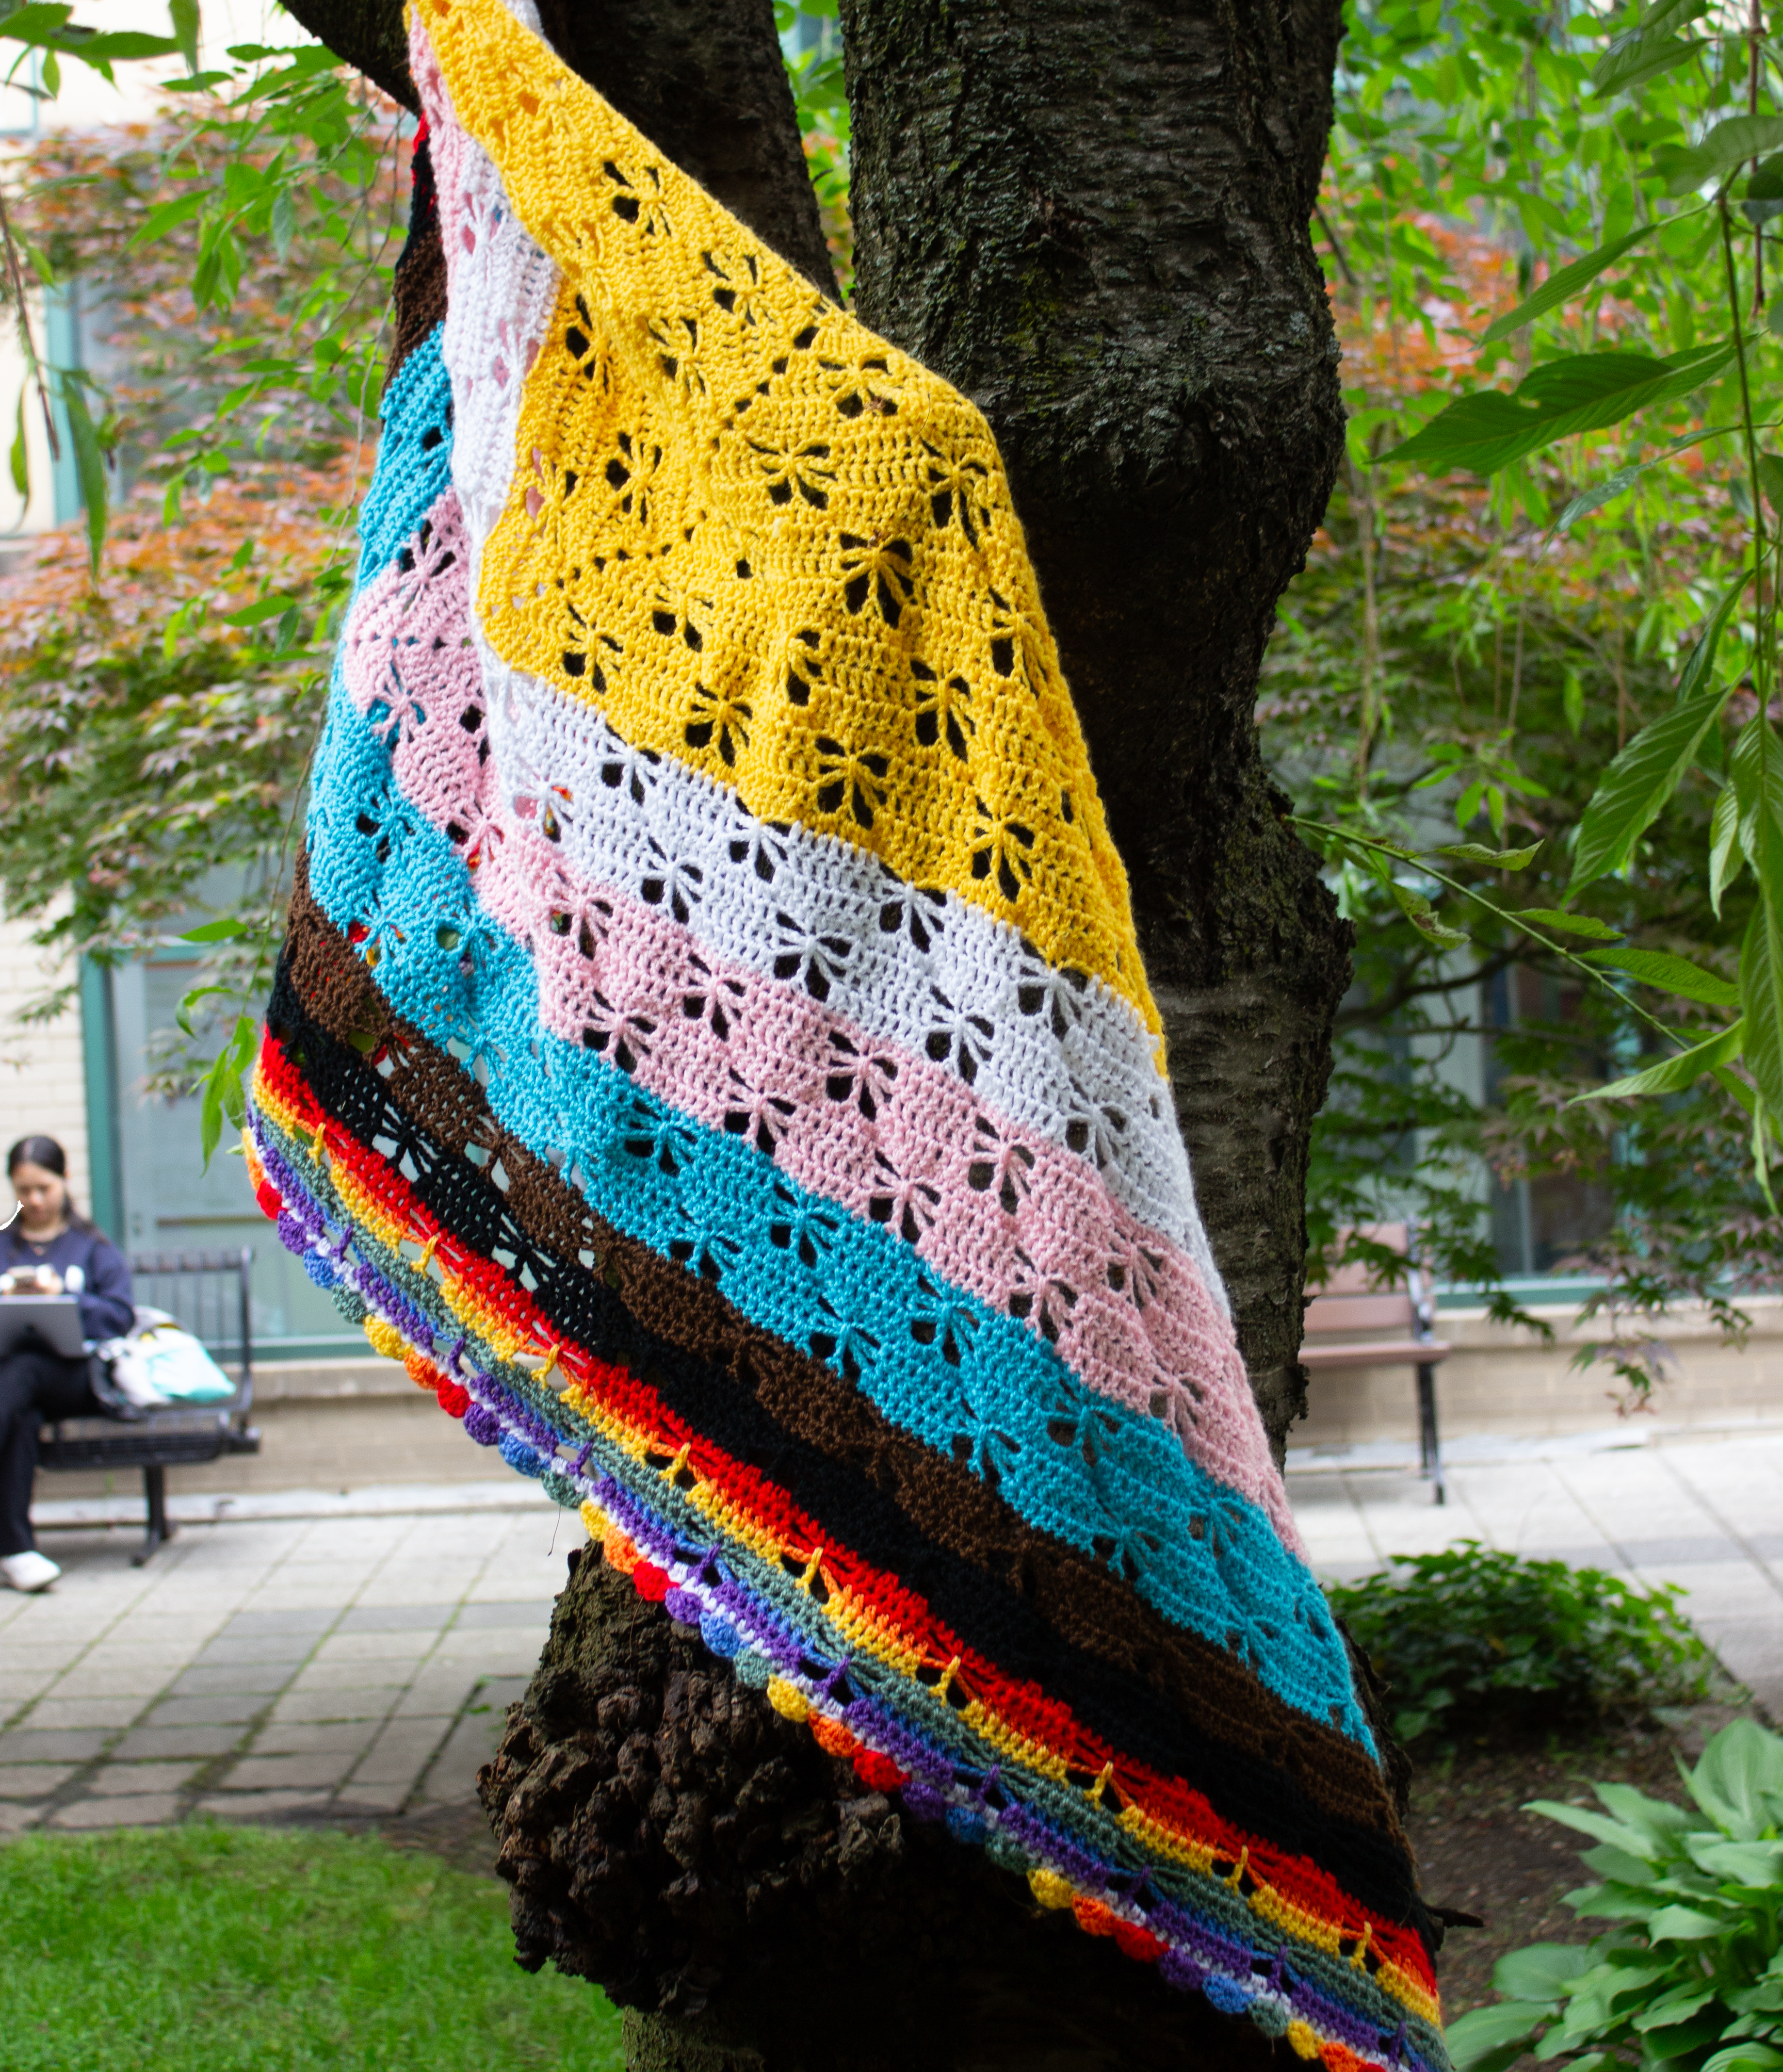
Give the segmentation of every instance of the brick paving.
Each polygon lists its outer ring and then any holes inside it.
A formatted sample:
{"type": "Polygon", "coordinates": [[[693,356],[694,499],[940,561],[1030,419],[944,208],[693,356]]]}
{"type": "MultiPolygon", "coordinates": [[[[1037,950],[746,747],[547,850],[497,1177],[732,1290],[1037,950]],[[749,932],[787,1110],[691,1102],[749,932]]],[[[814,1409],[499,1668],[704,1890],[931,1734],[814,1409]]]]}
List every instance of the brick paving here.
{"type": "Polygon", "coordinates": [[[468,1803],[509,1703],[536,1665],[568,1550],[583,1538],[581,1525],[518,1484],[525,1508],[412,1515],[245,1517],[185,1525],[145,1569],[130,1566],[136,1531],[84,1529],[44,1533],[42,1543],[65,1572],[54,1590],[36,1597],[0,1592],[0,1831],[159,1824],[185,1819],[385,1819],[468,1803]]]}
{"type": "Polygon", "coordinates": [[[1369,1448],[1322,1457],[1290,1454],[1289,1494],[1317,1572],[1327,1578],[1351,1580],[1380,1568],[1389,1554],[1429,1552],[1468,1539],[1527,1556],[1607,1569],[1648,1585],[1671,1582],[1684,1587],[1683,1608],[1726,1667],[1774,1719],[1783,1719],[1783,1431],[1773,1424],[1715,1435],[1648,1436],[1637,1424],[1610,1436],[1536,1442],[1462,1442],[1447,1451],[1448,1503],[1433,1506],[1427,1484],[1397,1465],[1372,1465],[1369,1448]]]}

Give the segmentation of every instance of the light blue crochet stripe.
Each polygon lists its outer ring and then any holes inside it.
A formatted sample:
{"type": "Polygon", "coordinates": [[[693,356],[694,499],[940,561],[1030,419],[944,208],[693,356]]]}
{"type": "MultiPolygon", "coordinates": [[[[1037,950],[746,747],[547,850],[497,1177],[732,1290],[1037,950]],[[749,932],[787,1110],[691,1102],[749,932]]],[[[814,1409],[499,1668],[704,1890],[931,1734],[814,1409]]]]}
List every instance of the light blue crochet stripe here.
{"type": "MultiPolygon", "coordinates": [[[[904,1239],[801,1188],[747,1140],[710,1129],[636,1086],[616,1066],[545,1028],[529,956],[476,902],[473,878],[451,845],[403,799],[393,778],[389,748],[346,695],[339,667],[309,814],[311,890],[336,927],[363,923],[377,949],[377,982],[394,1007],[439,1043],[486,1065],[489,1106],[537,1155],[561,1161],[601,1215],[661,1255],[718,1272],[725,1294],[749,1320],[803,1350],[827,1341],[827,1360],[895,1423],[949,1458],[963,1437],[970,1465],[1035,1526],[1135,1576],[1140,1593],[1180,1626],[1243,1654],[1285,1700],[1373,1748],[1323,1594],[1257,1507],[1189,1460],[1171,1429],[1093,1394],[1033,1331],[930,1274],[904,1239]],[[911,1320],[928,1315],[938,1326],[926,1347],[912,1338],[911,1320]],[[821,1256],[815,1273],[800,1263],[801,1234],[821,1256]],[[941,1351],[949,1337],[961,1353],[956,1366],[941,1351]]],[[[439,451],[421,447],[417,428],[444,422],[422,350],[401,370],[371,493],[360,586],[393,559],[439,492],[439,451]]]]}
{"type": "Polygon", "coordinates": [[[383,426],[377,459],[358,519],[362,548],[355,594],[374,581],[410,541],[432,504],[451,487],[451,393],[443,355],[443,325],[438,325],[404,362],[386,390],[383,402],[383,426]]]}

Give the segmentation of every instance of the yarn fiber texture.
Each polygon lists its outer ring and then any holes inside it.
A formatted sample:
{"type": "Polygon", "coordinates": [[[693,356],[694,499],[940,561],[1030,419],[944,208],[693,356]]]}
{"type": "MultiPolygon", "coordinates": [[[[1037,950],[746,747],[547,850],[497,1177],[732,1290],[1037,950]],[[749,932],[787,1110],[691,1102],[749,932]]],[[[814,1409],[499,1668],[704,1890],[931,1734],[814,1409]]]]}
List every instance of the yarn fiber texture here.
{"type": "Polygon", "coordinates": [[[410,63],[424,104],[378,463],[360,515],[362,557],[338,653],[288,937],[253,1085],[247,1152],[259,1199],[311,1276],[480,1443],[582,1518],[604,1558],[834,1756],[1179,1988],[1330,2066],[1445,2065],[1431,1958],[1435,1937],[1337,1635],[1274,1470],[1195,1203],[1126,898],[993,438],[973,405],[823,298],[642,138],[500,0],[415,0],[410,63]]]}

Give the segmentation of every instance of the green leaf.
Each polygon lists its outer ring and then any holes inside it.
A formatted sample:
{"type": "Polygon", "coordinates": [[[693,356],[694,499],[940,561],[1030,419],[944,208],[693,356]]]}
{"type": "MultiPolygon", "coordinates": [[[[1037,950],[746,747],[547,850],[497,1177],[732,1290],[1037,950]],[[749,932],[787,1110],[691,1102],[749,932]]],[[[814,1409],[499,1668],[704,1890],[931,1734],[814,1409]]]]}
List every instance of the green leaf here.
{"type": "Polygon", "coordinates": [[[1760,711],[1741,731],[1732,755],[1733,788],[1738,802],[1740,844],[1754,874],[1758,896],[1742,945],[1740,981],[1748,1026],[1747,1062],[1766,1105],[1773,1115],[1783,1116],[1783,748],[1766,715],[1760,711]]]}
{"type": "Polygon", "coordinates": [[[1661,1907],[1650,1918],[1647,1925],[1648,1940],[1657,1942],[1663,1940],[1701,1941],[1719,1934],[1727,1925],[1722,1917],[1682,1906],[1661,1907]]]}
{"type": "Polygon", "coordinates": [[[1635,2015],[1633,2025],[1638,2033],[1645,2033],[1678,2025],[1695,2016],[1716,2000],[1714,1988],[1694,1982],[1662,1995],[1635,2015]]]}
{"type": "MultiPolygon", "coordinates": [[[[175,39],[135,31],[111,31],[96,34],[64,45],[64,52],[100,70],[117,61],[133,61],[177,54],[179,47],[175,39]]],[[[11,33],[10,22],[6,23],[6,33],[11,33]]]]}
{"type": "Polygon", "coordinates": [[[1578,294],[1609,266],[1652,233],[1657,224],[1643,224],[1554,272],[1536,292],[1488,327],[1478,341],[1482,347],[1511,334],[1578,294]]]}
{"type": "Polygon", "coordinates": [[[296,211],[290,189],[282,187],[274,201],[270,216],[270,232],[278,258],[283,260],[289,252],[296,229],[296,211]]]}
{"type": "Polygon", "coordinates": [[[252,627],[282,615],[297,602],[286,594],[272,594],[233,611],[218,615],[225,623],[241,627],[252,627]]]}
{"type": "Polygon", "coordinates": [[[1513,849],[1494,849],[1478,843],[1467,842],[1443,846],[1433,852],[1436,856],[1481,864],[1513,871],[1524,870],[1533,860],[1542,845],[1538,841],[1526,847],[1513,849]]]}
{"type": "Polygon", "coordinates": [[[1426,938],[1443,946],[1456,946],[1468,940],[1465,934],[1448,927],[1440,921],[1427,898],[1394,880],[1390,886],[1390,893],[1402,911],[1426,938]]]}
{"type": "Polygon", "coordinates": [[[25,390],[22,386],[17,407],[15,437],[10,451],[10,474],[14,489],[21,497],[28,500],[30,493],[28,462],[25,426],[25,390]]]}
{"type": "MultiPolygon", "coordinates": [[[[1574,496],[1563,508],[1554,523],[1555,533],[1566,532],[1581,517],[1615,500],[1633,485],[1658,462],[1657,458],[1624,467],[1594,487],[1574,496]]],[[[1568,677],[1569,687],[1577,679],[1568,677]]]]}
{"type": "Polygon", "coordinates": [[[1696,1803],[1736,1840],[1756,1840],[1783,1814],[1783,1737],[1767,1733],[1750,1719],[1738,1719],[1711,1737],[1694,1769],[1686,1774],[1685,1782],[1696,1803]]]}
{"type": "Polygon", "coordinates": [[[186,943],[206,944],[240,939],[257,932],[254,927],[235,917],[225,917],[205,923],[182,935],[179,939],[186,943]]]}
{"type": "Polygon", "coordinates": [[[1774,513],[1783,511],[1783,461],[1769,453],[1758,455],[1756,462],[1756,471],[1761,493],[1774,513]]]}
{"type": "Polygon", "coordinates": [[[1732,1006],[1739,1005],[1740,996],[1737,985],[1689,960],[1670,953],[1647,951],[1621,945],[1584,952],[1584,960],[1598,966],[1623,971],[1642,984],[1675,996],[1713,1005],[1732,1006]]]}
{"type": "Polygon", "coordinates": [[[253,1063],[260,1041],[258,1025],[246,1015],[237,1016],[229,1039],[201,1083],[200,1143],[204,1166],[207,1170],[220,1141],[224,1119],[239,1128],[245,1120],[246,1107],[242,1079],[253,1063]]]}
{"type": "Polygon", "coordinates": [[[1672,157],[1666,166],[1668,194],[1676,197],[1689,194],[1750,160],[1760,158],[1783,146],[1783,117],[1744,115],[1726,118],[1715,125],[1696,147],[1672,157]]]}
{"type": "Polygon", "coordinates": [[[200,15],[199,0],[169,0],[169,12],[173,35],[187,65],[188,75],[196,76],[199,72],[199,51],[200,15]]]}
{"type": "Polygon", "coordinates": [[[200,190],[154,208],[129,240],[129,249],[146,244],[165,236],[168,231],[199,215],[206,205],[207,195],[200,190]]]}
{"type": "Polygon", "coordinates": [[[1382,462],[1417,465],[1432,474],[1464,468],[1487,476],[1566,435],[1608,427],[1641,409],[1686,396],[1718,376],[1733,358],[1733,344],[1724,341],[1665,360],[1635,352],[1611,352],[1568,356],[1534,368],[1512,394],[1489,389],[1452,401],[1415,435],[1382,456],[1382,462]]]}
{"type": "Polygon", "coordinates": [[[1765,160],[1752,175],[1746,184],[1741,204],[1743,213],[1755,227],[1760,227],[1783,213],[1783,153],[1765,160]]]}
{"type": "Polygon", "coordinates": [[[68,420],[76,473],[85,513],[91,573],[97,581],[107,526],[108,490],[105,462],[97,430],[89,411],[84,386],[77,376],[65,372],[58,375],[59,392],[68,420]]]}
{"type": "Polygon", "coordinates": [[[1755,2040],[1745,2040],[1715,2052],[1705,2062],[1701,2072],[1783,2072],[1783,2051],[1755,2040]]]}
{"type": "Polygon", "coordinates": [[[1723,891],[1738,876],[1744,864],[1744,855],[1737,843],[1739,822],[1738,799],[1733,785],[1727,785],[1718,797],[1711,820],[1709,890],[1713,912],[1719,918],[1723,891]]]}
{"type": "Polygon", "coordinates": [[[1673,700],[1675,706],[1692,701],[1712,666],[1727,621],[1744,592],[1747,580],[1742,575],[1723,595],[1690,651],[1680,676],[1673,700]]]}
{"type": "MultiPolygon", "coordinates": [[[[1707,689],[1641,730],[1612,761],[1587,805],[1579,830],[1569,892],[1575,894],[1598,878],[1624,867],[1641,835],[1657,817],[1696,758],[1703,738],[1715,722],[1731,693],[1731,687],[1715,688],[1711,678],[1707,689]]],[[[1732,606],[1732,593],[1719,610],[1722,622],[1732,606]]]]}
{"type": "Polygon", "coordinates": [[[31,4],[14,10],[4,18],[3,28],[0,30],[7,39],[38,45],[63,31],[73,10],[71,4],[31,4]]]}
{"type": "Polygon", "coordinates": [[[1699,1867],[1718,1879],[1741,1886],[1783,1890],[1783,1840],[1736,1841],[1692,1837],[1686,1844],[1690,1856],[1699,1867]]]}
{"type": "Polygon", "coordinates": [[[1568,1983],[1591,1968],[1593,1961],[1587,1950],[1580,1945],[1538,1943],[1509,1954],[1497,1961],[1492,1975],[1493,1989],[1506,2000],[1558,2004],[1564,1997],[1568,1983]]]}
{"type": "Polygon", "coordinates": [[[1740,1056],[1744,1036],[1744,1024],[1738,1021],[1727,1028],[1645,1071],[1575,1097],[1568,1106],[1600,1099],[1662,1096],[1685,1090],[1704,1074],[1740,1056]]]}
{"type": "Polygon", "coordinates": [[[1624,931],[1595,918],[1557,909],[1537,909],[1526,910],[1507,917],[1523,924],[1534,923],[1559,931],[1597,940],[1616,942],[1624,931]]]}
{"type": "Polygon", "coordinates": [[[235,989],[227,985],[214,984],[192,988],[182,997],[175,1012],[177,1026],[189,1038],[197,1034],[191,1018],[204,1000],[221,995],[233,995],[235,989]]]}
{"type": "Polygon", "coordinates": [[[1496,2006],[1472,2010],[1447,2025],[1443,2036],[1455,2072],[1484,2072],[1484,2062],[1489,2054],[1514,2045],[1518,2054],[1542,2025],[1552,2017],[1547,2005],[1524,2002],[1504,2002],[1496,2006]]]}
{"type": "Polygon", "coordinates": [[[1653,1844],[1637,1831],[1590,1809],[1548,1800],[1529,1801],[1522,1810],[1540,1814],[1632,1856],[1649,1860],[1656,1854],[1653,1844]]]}
{"type": "Polygon", "coordinates": [[[1608,54],[1594,72],[1592,83],[1594,92],[1601,99],[1617,92],[1631,92],[1655,78],[1683,64],[1700,51],[1711,47],[1707,39],[1664,36],[1643,39],[1624,52],[1608,54]]]}
{"type": "Polygon", "coordinates": [[[1744,1054],[1758,1089],[1773,1115],[1783,1118],[1783,839],[1776,839],[1765,849],[1766,870],[1760,873],[1760,895],[1748,923],[1740,956],[1740,988],[1746,1036],[1744,1054]]]}

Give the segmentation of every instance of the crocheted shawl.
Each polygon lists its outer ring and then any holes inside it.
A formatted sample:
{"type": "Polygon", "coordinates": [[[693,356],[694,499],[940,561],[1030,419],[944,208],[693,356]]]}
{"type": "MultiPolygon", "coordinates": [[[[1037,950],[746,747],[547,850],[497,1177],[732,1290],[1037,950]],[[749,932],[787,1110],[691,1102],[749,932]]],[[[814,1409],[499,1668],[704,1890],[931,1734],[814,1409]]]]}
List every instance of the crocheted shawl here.
{"type": "Polygon", "coordinates": [[[1024,1877],[1037,1900],[1328,2066],[1443,2065],[1425,1913],[1340,1639],[1302,1556],[1196,1212],[1126,895],[993,437],[974,405],[828,302],[661,154],[497,0],[415,0],[411,66],[424,103],[380,456],[360,517],[364,553],[337,658],[287,944],[253,1090],[249,1158],[261,1202],[311,1274],[467,1433],[581,1517],[607,1559],[867,1781],[1024,1877]]]}

